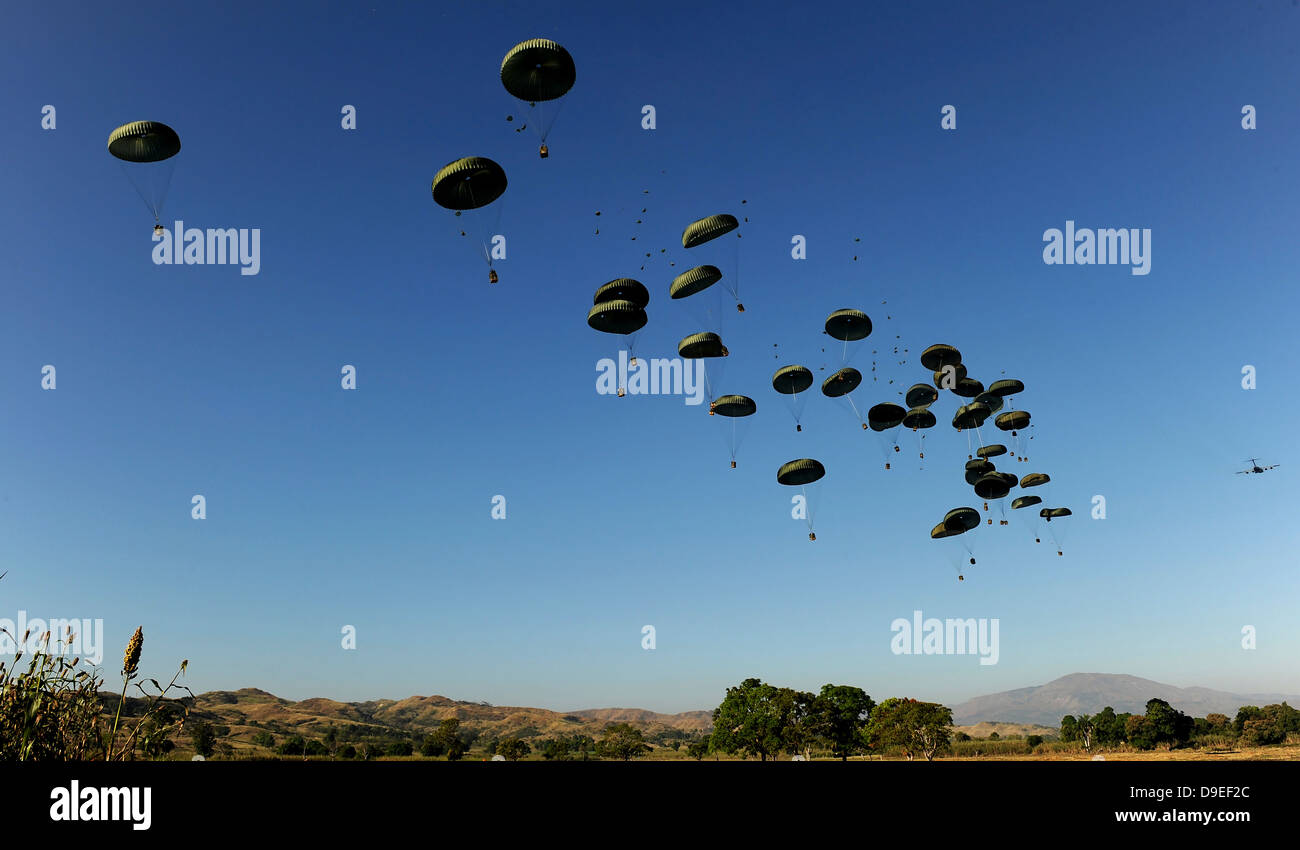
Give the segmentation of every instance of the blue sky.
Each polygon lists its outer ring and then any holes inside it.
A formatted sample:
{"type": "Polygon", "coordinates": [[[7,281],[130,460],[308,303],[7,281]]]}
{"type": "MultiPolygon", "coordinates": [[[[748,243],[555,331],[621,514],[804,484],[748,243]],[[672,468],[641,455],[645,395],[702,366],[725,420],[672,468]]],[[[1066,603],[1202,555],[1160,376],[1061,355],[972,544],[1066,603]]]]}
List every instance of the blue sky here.
{"type": "Polygon", "coordinates": [[[1128,673],[1184,686],[1299,693],[1294,355],[1297,308],[1297,7],[1291,3],[1101,3],[1074,17],[1055,4],[884,6],[748,3],[743,15],[716,4],[398,4],[173,7],[159,15],[53,4],[7,11],[0,60],[7,157],[0,173],[5,308],[0,326],[0,616],[104,618],[108,673],[136,625],[145,627],[144,672],[161,678],[187,657],[194,691],[256,686],[290,698],[369,699],[424,694],[562,709],[620,705],[668,711],[715,707],[726,687],[750,676],[811,690],[828,681],[947,702],[1085,671],[1128,673]],[[921,471],[907,433],[888,473],[872,434],[818,393],[798,434],[769,381],[778,365],[806,363],[820,380],[840,365],[820,332],[827,313],[844,306],[870,313],[880,381],[856,393],[868,406],[927,376],[915,356],[935,341],[958,345],[974,378],[1024,380],[1017,405],[1034,414],[1032,463],[1001,467],[1052,475],[1051,499],[1075,510],[1063,558],[1016,525],[981,529],[965,582],[928,530],[952,506],[979,504],[961,478],[967,441],[947,424],[957,403],[945,392],[921,471]],[[716,423],[680,398],[597,395],[595,363],[620,345],[584,324],[594,288],[613,277],[638,277],[652,292],[640,354],[672,357],[692,311],[666,296],[671,276],[703,260],[679,247],[685,224],[720,211],[748,217],[738,244],[743,315],[724,313],[728,391],[751,395],[760,407],[733,471],[716,423]],[[193,227],[261,228],[261,270],[152,264],[148,214],[104,146],[114,126],[143,118],[170,123],[183,140],[163,218],[193,227]],[[459,223],[428,194],[436,170],[467,154],[493,157],[510,175],[498,228],[509,244],[495,287],[459,223]],[[497,73],[506,50],[534,36],[564,43],[579,69],[541,159],[497,73]],[[891,655],[889,623],[919,608],[929,616],[1001,619],[1001,660],[891,655]],[[1152,271],[1042,263],[1042,232],[1065,225],[1152,229],[1152,271]],[[813,544],[774,475],[781,462],[807,455],[827,465],[813,544]],[[1282,467],[1264,476],[1233,476],[1252,454],[1282,467]],[[905,366],[884,355],[896,334],[910,352],[905,366]],[[358,367],[358,390],[339,388],[342,365],[358,367]],[[957,131],[939,129],[944,104],[958,107],[957,131]],[[1259,130],[1240,128],[1241,105],[1256,106],[1259,130]],[[40,389],[42,365],[58,367],[58,389],[40,389]],[[189,518],[193,494],[206,495],[208,519],[189,518]],[[342,625],[356,626],[358,650],[340,649],[342,625]],[[342,105],[357,107],[358,129],[340,129],[342,105]],[[57,107],[57,130],[40,129],[42,105],[57,107]],[[1258,389],[1241,389],[1242,365],[1258,368],[1258,389]],[[791,259],[792,235],[807,237],[808,259],[791,259]],[[657,649],[641,649],[642,625],[657,627],[657,649]],[[1258,629],[1258,649],[1241,649],[1242,626],[1258,629]],[[656,106],[657,129],[641,129],[642,105],[656,106]],[[1095,494],[1107,498],[1107,519],[1088,517],[1095,494]],[[507,519],[490,519],[495,494],[507,497],[507,519]]]}

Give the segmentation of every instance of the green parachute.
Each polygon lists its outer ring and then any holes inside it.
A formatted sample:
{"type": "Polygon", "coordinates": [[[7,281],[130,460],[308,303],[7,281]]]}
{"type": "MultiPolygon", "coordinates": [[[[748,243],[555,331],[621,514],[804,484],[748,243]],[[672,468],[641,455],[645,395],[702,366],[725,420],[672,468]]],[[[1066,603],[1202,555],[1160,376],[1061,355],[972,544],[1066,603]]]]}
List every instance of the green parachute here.
{"type": "Polygon", "coordinates": [[[802,394],[813,385],[814,378],[811,371],[806,367],[795,364],[780,368],[773,375],[772,386],[779,393],[786,397],[786,404],[796,423],[796,431],[802,431],[801,419],[807,396],[802,394]]]}
{"type": "Polygon", "coordinates": [[[576,81],[576,69],[573,59],[564,47],[549,39],[532,39],[517,44],[503,58],[500,73],[502,85],[513,96],[528,103],[538,113],[528,122],[534,124],[540,140],[539,156],[545,159],[549,154],[546,141],[559,110],[547,115],[544,108],[538,105],[560,98],[570,90],[576,81]]]}
{"type": "MultiPolygon", "coordinates": [[[[507,178],[501,166],[492,160],[484,157],[466,157],[451,162],[438,171],[432,182],[432,196],[435,202],[459,216],[466,211],[476,211],[491,204],[503,195],[507,186],[507,178]]],[[[488,222],[475,212],[476,236],[480,243],[481,255],[489,267],[489,283],[499,282],[497,272],[492,268],[493,258],[489,244],[500,216],[500,206],[498,206],[496,220],[488,222]]]]}
{"type": "Polygon", "coordinates": [[[181,150],[181,142],[175,130],[163,123],[152,121],[137,121],[120,126],[110,133],[107,145],[109,153],[119,160],[124,174],[155,219],[154,234],[159,235],[165,230],[159,221],[174,170],[174,163],[168,162],[181,150]]]}
{"type": "MultiPolygon", "coordinates": [[[[684,229],[682,236],[682,246],[687,249],[697,248],[737,229],[740,224],[734,216],[727,214],[720,214],[707,217],[693,222],[684,229]]],[[[735,300],[738,312],[744,312],[744,307],[739,298],[739,245],[738,241],[733,244],[729,257],[729,268],[733,270],[731,278],[725,278],[716,266],[712,265],[696,267],[702,269],[709,269],[716,277],[704,284],[701,289],[721,279],[723,286],[735,300]]],[[[720,256],[724,253],[716,248],[707,253],[720,256]]]]}
{"type": "Polygon", "coordinates": [[[780,485],[800,488],[804,497],[804,515],[809,531],[809,540],[816,541],[814,523],[814,499],[809,498],[808,487],[824,478],[825,468],[819,461],[809,458],[802,458],[785,463],[778,469],[777,480],[780,485]]]}
{"type": "Polygon", "coordinates": [[[723,395],[710,405],[710,415],[726,416],[726,421],[722,423],[730,452],[732,469],[736,468],[736,459],[739,446],[745,435],[745,424],[748,418],[756,412],[756,404],[753,399],[742,395],[723,395]]]}

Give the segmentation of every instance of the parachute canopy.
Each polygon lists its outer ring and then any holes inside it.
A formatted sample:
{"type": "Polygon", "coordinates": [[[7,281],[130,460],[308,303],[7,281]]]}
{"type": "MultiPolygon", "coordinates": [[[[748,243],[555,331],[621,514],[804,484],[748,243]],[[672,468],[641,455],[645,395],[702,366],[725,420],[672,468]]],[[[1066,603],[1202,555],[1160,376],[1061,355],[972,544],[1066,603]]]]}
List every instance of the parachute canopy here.
{"type": "Polygon", "coordinates": [[[670,298],[675,299],[685,298],[704,290],[718,281],[722,278],[722,273],[717,267],[710,265],[701,265],[683,272],[674,279],[670,287],[670,298]]]}
{"type": "Polygon", "coordinates": [[[961,430],[976,428],[980,427],[991,413],[987,406],[977,402],[961,406],[955,413],[952,422],[954,428],[961,430]]]}
{"type": "Polygon", "coordinates": [[[826,378],[821,387],[823,394],[832,398],[838,398],[853,392],[862,383],[862,375],[858,370],[851,367],[845,367],[826,378]]]}
{"type": "Polygon", "coordinates": [[[980,522],[980,514],[974,509],[967,506],[950,510],[945,516],[941,524],[947,529],[959,533],[971,530],[979,526],[980,522]]]}
{"type": "Polygon", "coordinates": [[[774,375],[772,381],[773,388],[779,393],[793,395],[807,390],[813,384],[813,376],[810,370],[800,365],[790,365],[780,368],[774,375]]]}
{"type": "Polygon", "coordinates": [[[717,334],[709,332],[703,332],[685,337],[679,344],[678,350],[681,357],[691,359],[728,356],[728,351],[717,334]]]}
{"type": "Polygon", "coordinates": [[[1004,405],[1004,401],[1002,397],[996,394],[986,391],[978,394],[974,397],[974,401],[984,404],[990,409],[991,413],[997,413],[1004,405]]]}
{"type": "Polygon", "coordinates": [[[484,157],[466,157],[450,163],[437,172],[432,184],[433,200],[445,208],[458,211],[476,209],[491,203],[503,194],[508,183],[504,170],[495,162],[484,157]]]}
{"type": "Polygon", "coordinates": [[[867,416],[867,423],[873,431],[884,431],[900,425],[907,416],[907,410],[897,404],[889,403],[881,403],[869,408],[867,416]]]}
{"type": "Polygon", "coordinates": [[[644,310],[632,302],[625,299],[599,302],[591,308],[587,319],[589,326],[598,331],[614,334],[632,334],[646,325],[648,318],[644,310]]]}
{"type": "Polygon", "coordinates": [[[628,278],[619,278],[602,285],[597,289],[593,299],[593,305],[608,301],[627,301],[643,310],[648,304],[650,296],[646,287],[638,281],[628,278]]]}
{"type": "Polygon", "coordinates": [[[932,386],[918,383],[909,388],[905,397],[906,404],[911,408],[927,407],[938,399],[938,391],[932,386]]]}
{"type": "Polygon", "coordinates": [[[985,459],[1002,455],[1007,453],[1007,446],[1000,444],[991,444],[983,447],[976,450],[976,455],[980,458],[985,459]]]}
{"type": "Polygon", "coordinates": [[[718,398],[714,403],[712,409],[716,414],[729,417],[743,417],[753,415],[756,411],[756,404],[753,399],[742,395],[726,395],[718,398]]]}
{"type": "Polygon", "coordinates": [[[1031,495],[1018,497],[1011,504],[1012,509],[1019,509],[1039,504],[1043,501],[1040,497],[1031,495]]]}
{"type": "Polygon", "coordinates": [[[788,486],[801,486],[817,481],[825,475],[825,468],[818,460],[808,458],[804,458],[791,461],[781,466],[778,471],[777,476],[778,483],[788,486]]]}
{"type": "Polygon", "coordinates": [[[1040,512],[1040,516],[1048,520],[1055,518],[1067,517],[1072,515],[1072,511],[1067,508],[1043,508],[1040,512]]]}
{"type": "Polygon", "coordinates": [[[935,344],[924,350],[920,356],[920,361],[923,367],[932,371],[939,371],[945,366],[958,366],[961,362],[961,354],[954,346],[943,344],[935,344]]]}
{"type": "Polygon", "coordinates": [[[908,410],[901,424],[905,427],[916,430],[921,429],[927,429],[935,426],[937,422],[935,415],[925,407],[914,407],[908,410]]]}
{"type": "Polygon", "coordinates": [[[1030,413],[1023,411],[1008,411],[998,415],[995,421],[996,428],[1004,431],[1017,430],[1026,427],[1030,421],[1030,413]]]}
{"type": "Polygon", "coordinates": [[[108,151],[115,157],[124,161],[138,163],[148,163],[161,161],[176,155],[181,150],[181,144],[178,134],[170,127],[160,122],[148,121],[137,121],[120,126],[111,133],[108,140],[108,151]]]}
{"type": "Polygon", "coordinates": [[[989,387],[988,392],[1003,397],[1013,395],[1024,391],[1025,387],[1021,381],[1013,379],[1004,379],[993,382],[989,387]]]}
{"type": "Polygon", "coordinates": [[[984,386],[980,381],[970,378],[962,377],[957,380],[955,385],[952,390],[956,395],[967,398],[975,398],[984,392],[984,386]]]}
{"type": "Polygon", "coordinates": [[[545,39],[532,39],[517,44],[504,57],[500,71],[501,83],[511,95],[521,100],[535,102],[551,100],[561,97],[571,89],[576,79],[576,69],[572,58],[565,48],[553,41],[545,39]]]}
{"type": "Polygon", "coordinates": [[[941,539],[958,535],[965,532],[966,528],[954,529],[949,529],[941,521],[931,530],[930,535],[932,539],[941,539]]]}
{"type": "Polygon", "coordinates": [[[683,248],[692,248],[705,243],[736,229],[739,223],[734,216],[727,214],[721,214],[704,218],[692,223],[685,228],[682,237],[683,248]]]}
{"type": "Polygon", "coordinates": [[[1050,482],[1050,478],[1047,474],[1041,473],[1032,473],[1024,476],[1020,483],[1021,488],[1027,488],[1041,485],[1050,482]]]}
{"type": "Polygon", "coordinates": [[[1010,488],[1005,480],[997,473],[981,476],[974,484],[974,489],[977,496],[986,500],[1003,498],[1009,493],[1010,488]]]}
{"type": "Polygon", "coordinates": [[[863,339],[870,335],[873,326],[870,319],[864,312],[854,309],[840,309],[830,314],[825,323],[825,332],[836,340],[845,341],[855,341],[863,339]]]}

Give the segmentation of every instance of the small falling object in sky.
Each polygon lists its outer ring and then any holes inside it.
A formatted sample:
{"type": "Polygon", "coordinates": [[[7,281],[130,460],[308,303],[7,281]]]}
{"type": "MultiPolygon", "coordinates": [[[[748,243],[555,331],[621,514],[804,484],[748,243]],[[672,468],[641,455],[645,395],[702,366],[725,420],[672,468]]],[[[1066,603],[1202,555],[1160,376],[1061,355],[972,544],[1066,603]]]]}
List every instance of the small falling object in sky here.
{"type": "Polygon", "coordinates": [[[506,119],[509,123],[513,121],[513,117],[512,115],[508,115],[507,114],[506,119]]]}

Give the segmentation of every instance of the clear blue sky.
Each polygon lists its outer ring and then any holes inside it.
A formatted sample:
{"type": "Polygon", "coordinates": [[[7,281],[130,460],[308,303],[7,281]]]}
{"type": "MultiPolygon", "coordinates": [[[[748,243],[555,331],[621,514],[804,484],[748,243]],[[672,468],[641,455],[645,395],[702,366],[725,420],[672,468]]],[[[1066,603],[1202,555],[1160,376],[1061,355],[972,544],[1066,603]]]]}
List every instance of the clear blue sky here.
{"type": "MultiPolygon", "coordinates": [[[[1299,693],[1295,424],[1300,112],[1295,96],[1300,11],[1293,2],[1094,4],[1075,16],[1057,4],[838,4],[799,10],[787,3],[717,4],[401,4],[361,3],[105,8],[51,4],[6,10],[0,54],[6,156],[0,174],[4,309],[0,318],[0,617],[103,617],[110,675],[132,630],[144,625],[146,674],[162,678],[188,657],[193,690],[259,687],[289,698],[367,699],[425,694],[563,709],[620,705],[671,711],[715,707],[726,687],[750,676],[801,688],[852,682],[872,693],[953,701],[1084,671],[1129,673],[1179,685],[1299,693]],[[951,506],[979,504],[961,478],[967,442],[948,425],[956,401],[944,394],[922,472],[905,452],[886,474],[873,435],[817,394],[798,434],[769,382],[776,366],[802,361],[821,379],[837,366],[820,331],[829,311],[852,305],[875,318],[874,346],[902,337],[910,362],[877,364],[901,388],[926,377],[915,355],[935,341],[959,346],[974,378],[1020,377],[1035,424],[1033,463],[1001,466],[1052,475],[1052,500],[1075,510],[1063,559],[1015,525],[982,530],[964,583],[929,530],[951,506]],[[685,224],[717,211],[749,216],[739,241],[744,315],[726,315],[727,391],[752,395],[760,408],[734,471],[715,420],[678,398],[597,396],[595,362],[620,346],[584,324],[594,288],[615,276],[639,277],[653,292],[639,352],[668,357],[692,326],[687,308],[666,298],[670,277],[698,260],[679,246],[685,224]],[[147,214],[104,145],[114,126],[142,118],[170,123],[184,140],[163,220],[262,230],[260,275],[242,277],[233,266],[154,266],[147,214]],[[428,188],[439,167],[464,155],[491,156],[510,174],[499,225],[509,249],[498,286],[428,188]],[[579,71],[541,160],[497,74],[505,51],[528,37],[553,37],[573,54],[579,71]],[[1001,661],[891,655],[889,623],[920,608],[929,616],[1001,619],[1001,661]],[[1119,266],[1044,266],[1041,234],[1070,218],[1081,227],[1151,228],[1154,260],[1146,277],[1119,266]],[[793,518],[776,467],[804,455],[826,464],[816,544],[793,518]],[[1264,476],[1233,476],[1250,455],[1284,465],[1264,476]],[[957,132],[939,130],[942,105],[958,107],[957,132]],[[358,367],[359,390],[338,387],[343,364],[358,367]],[[1259,130],[1240,129],[1241,105],[1257,107],[1259,130]],[[58,390],[40,390],[42,365],[58,367],[58,390]],[[340,129],[342,105],[358,107],[358,130],[340,129]],[[790,259],[791,235],[807,236],[808,259],[790,259]],[[359,649],[340,649],[342,625],[356,625],[359,649]],[[1240,388],[1242,365],[1258,367],[1258,390],[1240,388]],[[207,496],[208,519],[189,518],[194,493],[207,496]],[[1088,517],[1093,494],[1107,497],[1108,519],[1088,517]],[[40,129],[42,105],[57,106],[57,130],[40,129]],[[642,625],[657,627],[658,649],[641,650],[642,625]],[[642,105],[656,106],[658,129],[641,130],[642,105]],[[1258,628],[1258,650],[1239,647],[1245,624],[1258,628]],[[508,519],[490,519],[493,495],[507,497],[508,519]]],[[[858,391],[867,404],[891,399],[884,381],[858,391]]]]}

